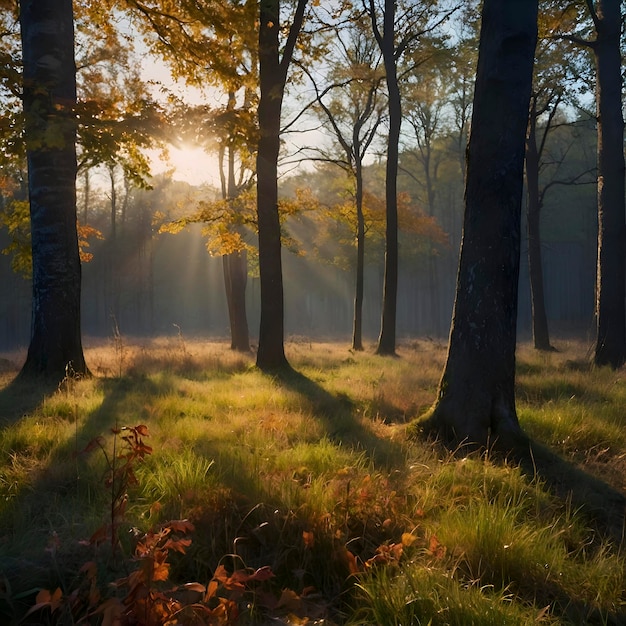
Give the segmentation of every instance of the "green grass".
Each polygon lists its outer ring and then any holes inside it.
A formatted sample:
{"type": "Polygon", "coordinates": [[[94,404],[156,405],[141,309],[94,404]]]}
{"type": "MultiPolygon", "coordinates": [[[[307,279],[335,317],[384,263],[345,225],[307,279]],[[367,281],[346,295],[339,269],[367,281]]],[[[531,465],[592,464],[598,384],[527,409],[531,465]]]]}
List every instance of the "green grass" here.
{"type": "Polygon", "coordinates": [[[220,564],[230,569],[270,566],[276,577],[239,598],[242,623],[403,625],[576,624],[617,624],[626,621],[626,564],[621,545],[622,518],[613,511],[623,491],[626,466],[625,372],[590,368],[583,345],[563,342],[558,353],[541,354],[521,345],[518,356],[517,400],[522,427],[546,450],[533,469],[481,455],[463,457],[407,437],[405,426],[433,403],[446,347],[429,341],[414,341],[398,347],[399,358],[383,358],[331,343],[288,342],[287,355],[298,374],[271,378],[254,369],[253,356],[234,354],[223,344],[163,340],[136,346],[120,337],[117,343],[87,349],[87,359],[96,376],[51,394],[34,388],[21,393],[12,386],[10,372],[3,377],[0,404],[0,622],[13,624],[35,601],[36,589],[61,587],[67,595],[77,586],[82,565],[93,560],[98,564],[98,587],[105,598],[116,591],[107,585],[132,567],[132,538],[167,520],[189,518],[196,527],[186,554],[174,554],[169,578],[179,584],[196,581],[207,584],[220,564]],[[128,504],[119,525],[122,550],[80,543],[110,520],[111,494],[105,483],[114,445],[121,445],[110,429],[145,424],[152,453],[134,467],[136,480],[127,485],[128,504]],[[84,450],[98,436],[103,449],[84,450]]]}

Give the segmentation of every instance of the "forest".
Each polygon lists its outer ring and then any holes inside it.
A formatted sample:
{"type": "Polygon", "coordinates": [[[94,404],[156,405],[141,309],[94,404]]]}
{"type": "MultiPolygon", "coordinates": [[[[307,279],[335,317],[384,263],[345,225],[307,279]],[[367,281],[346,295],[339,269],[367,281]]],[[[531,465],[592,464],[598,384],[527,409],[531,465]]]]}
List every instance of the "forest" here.
{"type": "Polygon", "coordinates": [[[626,622],[626,596],[623,369],[626,358],[626,208],[622,82],[625,19],[619,0],[228,0],[0,0],[0,276],[0,617],[9,624],[390,624],[620,624],[626,622]]]}

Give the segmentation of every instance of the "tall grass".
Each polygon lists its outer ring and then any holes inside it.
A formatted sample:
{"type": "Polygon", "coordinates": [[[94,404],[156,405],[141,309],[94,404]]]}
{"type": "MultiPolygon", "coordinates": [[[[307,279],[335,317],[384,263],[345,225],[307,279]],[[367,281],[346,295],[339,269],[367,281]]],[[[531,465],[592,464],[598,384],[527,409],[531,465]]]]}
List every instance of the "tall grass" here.
{"type": "MultiPolygon", "coordinates": [[[[197,528],[187,555],[173,558],[171,574],[178,582],[208,582],[219,567],[272,567],[273,603],[259,591],[239,623],[370,624],[516,624],[625,623],[626,569],[618,534],[596,522],[595,513],[552,486],[548,478],[487,455],[462,458],[406,437],[405,426],[432,403],[445,354],[444,345],[418,340],[400,346],[397,360],[352,351],[335,343],[288,342],[287,353],[298,374],[269,378],[254,368],[253,356],[233,353],[223,344],[174,339],[137,344],[120,337],[115,344],[95,346],[86,353],[95,378],[73,383],[54,393],[34,392],[28,400],[16,394],[7,375],[0,397],[0,583],[0,619],[11,624],[33,604],[36,588],[57,585],[69,590],[83,563],[96,559],[104,593],[116,593],[105,586],[125,566],[104,550],[81,543],[107,520],[106,454],[111,455],[116,439],[111,428],[146,424],[153,453],[135,467],[136,484],[128,484],[128,505],[119,526],[124,550],[134,536],[170,519],[189,518],[197,528]],[[102,437],[94,452],[83,452],[96,437],[102,437]]],[[[523,429],[567,462],[614,493],[622,493],[626,443],[622,411],[626,393],[623,372],[591,368],[585,361],[586,347],[571,343],[547,357],[521,346],[518,362],[518,407],[523,429]]]]}

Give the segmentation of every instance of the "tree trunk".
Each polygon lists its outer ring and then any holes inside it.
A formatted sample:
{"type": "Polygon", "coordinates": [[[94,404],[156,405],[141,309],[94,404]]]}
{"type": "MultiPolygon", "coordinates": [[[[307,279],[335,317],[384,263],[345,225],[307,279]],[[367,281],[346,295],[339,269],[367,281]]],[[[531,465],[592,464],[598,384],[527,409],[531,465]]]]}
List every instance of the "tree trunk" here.
{"type": "MultiPolygon", "coordinates": [[[[245,249],[223,256],[223,270],[231,337],[231,350],[243,352],[249,352],[250,348],[245,296],[247,281],[247,254],[245,249]]],[[[234,200],[239,193],[235,180],[235,149],[231,142],[228,149],[228,167],[227,188],[222,187],[227,200],[234,200]]],[[[234,94],[229,94],[229,102],[234,102],[234,94]]],[[[223,176],[223,168],[221,170],[223,176]]]]}
{"type": "Polygon", "coordinates": [[[69,373],[83,375],[88,374],[82,348],[80,326],[80,305],[81,271],[77,235],[76,182],[77,166],[75,144],[76,128],[73,108],[76,101],[72,0],[22,0],[20,13],[23,59],[25,134],[27,149],[33,264],[33,297],[31,338],[26,361],[21,372],[20,377],[44,377],[52,381],[61,381],[69,373]]]}
{"type": "Polygon", "coordinates": [[[448,354],[436,401],[424,426],[427,431],[434,431],[452,445],[484,446],[496,439],[506,448],[521,435],[516,412],[514,393],[517,304],[520,252],[520,225],[525,141],[537,29],[537,0],[484,0],[473,115],[467,157],[464,228],[448,354]]]}
{"type": "Polygon", "coordinates": [[[360,161],[360,148],[358,147],[354,150],[357,161],[355,164],[355,177],[356,181],[355,198],[357,221],[357,249],[354,311],[352,345],[352,349],[359,351],[363,351],[362,334],[362,316],[364,293],[364,260],[365,238],[365,226],[363,210],[363,181],[362,164],[360,161]]]}
{"type": "Polygon", "coordinates": [[[528,132],[526,147],[527,214],[528,254],[532,317],[532,331],[535,350],[549,351],[553,349],[550,343],[544,293],[541,247],[540,224],[540,216],[541,206],[539,186],[539,157],[537,145],[536,130],[537,115],[534,99],[530,109],[528,132]]]}
{"type": "Polygon", "coordinates": [[[397,182],[399,141],[401,125],[401,99],[397,76],[394,39],[395,0],[385,0],[385,10],[382,49],[389,99],[389,129],[386,171],[386,225],[385,248],[385,263],[381,328],[376,352],[380,355],[394,355],[396,346],[396,321],[398,270],[398,226],[397,203],[397,182]]]}
{"type": "Polygon", "coordinates": [[[249,335],[246,312],[245,294],[247,279],[247,256],[245,250],[223,256],[223,268],[231,334],[231,350],[246,352],[250,351],[249,335]]]}
{"type": "Polygon", "coordinates": [[[287,367],[288,363],[284,353],[284,314],[281,248],[281,232],[278,208],[277,166],[280,143],[280,122],[284,84],[279,58],[279,0],[261,0],[260,4],[259,55],[260,98],[258,107],[259,139],[257,158],[257,204],[261,298],[259,341],[256,363],[261,370],[273,370],[287,367]]]}
{"type": "Polygon", "coordinates": [[[624,125],[622,114],[622,91],[620,42],[621,20],[619,0],[601,0],[597,3],[596,38],[593,47],[596,63],[597,81],[596,101],[598,121],[598,241],[596,310],[597,334],[594,360],[597,365],[609,365],[614,368],[620,367],[626,360],[625,257],[625,201],[624,172],[625,168],[623,147],[624,125]]]}

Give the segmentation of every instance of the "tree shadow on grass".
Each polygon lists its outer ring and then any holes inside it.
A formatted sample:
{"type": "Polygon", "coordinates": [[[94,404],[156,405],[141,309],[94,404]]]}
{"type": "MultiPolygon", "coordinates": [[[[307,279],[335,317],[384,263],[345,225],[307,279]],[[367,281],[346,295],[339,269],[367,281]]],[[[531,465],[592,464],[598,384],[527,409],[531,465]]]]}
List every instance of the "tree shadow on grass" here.
{"type": "Polygon", "coordinates": [[[398,468],[404,464],[404,457],[401,446],[395,442],[379,436],[365,420],[360,420],[355,417],[356,408],[351,398],[346,394],[333,395],[316,382],[296,370],[290,369],[274,374],[274,380],[291,391],[299,394],[315,418],[319,420],[324,426],[328,437],[332,442],[353,447],[366,452],[376,466],[392,469],[398,468]]]}
{"type": "Polygon", "coordinates": [[[45,399],[55,393],[60,388],[58,384],[46,380],[30,381],[17,377],[0,390],[0,427],[7,426],[17,421],[26,415],[33,413],[36,409],[42,405],[45,399]]]}
{"type": "Polygon", "coordinates": [[[608,538],[618,547],[623,543],[626,518],[626,497],[623,492],[556,453],[543,443],[528,439],[515,449],[509,458],[519,463],[520,467],[528,476],[535,477],[542,481],[550,491],[565,501],[570,502],[574,510],[579,510],[588,519],[590,524],[602,535],[608,538]]]}
{"type": "MultiPolygon", "coordinates": [[[[525,444],[521,444],[509,458],[517,462],[524,473],[533,478],[539,479],[550,492],[571,505],[571,509],[582,515],[591,530],[597,533],[599,539],[598,546],[605,540],[609,540],[620,553],[623,547],[626,516],[626,498],[623,492],[556,453],[544,444],[528,439],[525,444]]],[[[604,611],[591,607],[582,598],[572,595],[553,582],[545,585],[543,593],[550,600],[556,599],[565,617],[572,623],[593,623],[622,624],[626,623],[626,609],[616,608],[608,614],[604,611]]]]}
{"type": "Polygon", "coordinates": [[[541,406],[548,402],[564,402],[569,401],[574,398],[583,398],[587,402],[600,404],[605,403],[608,399],[608,395],[598,390],[590,390],[589,387],[573,383],[561,381],[547,381],[540,378],[535,378],[528,380],[517,380],[516,385],[516,392],[520,398],[523,398],[526,403],[533,406],[541,406]]]}

